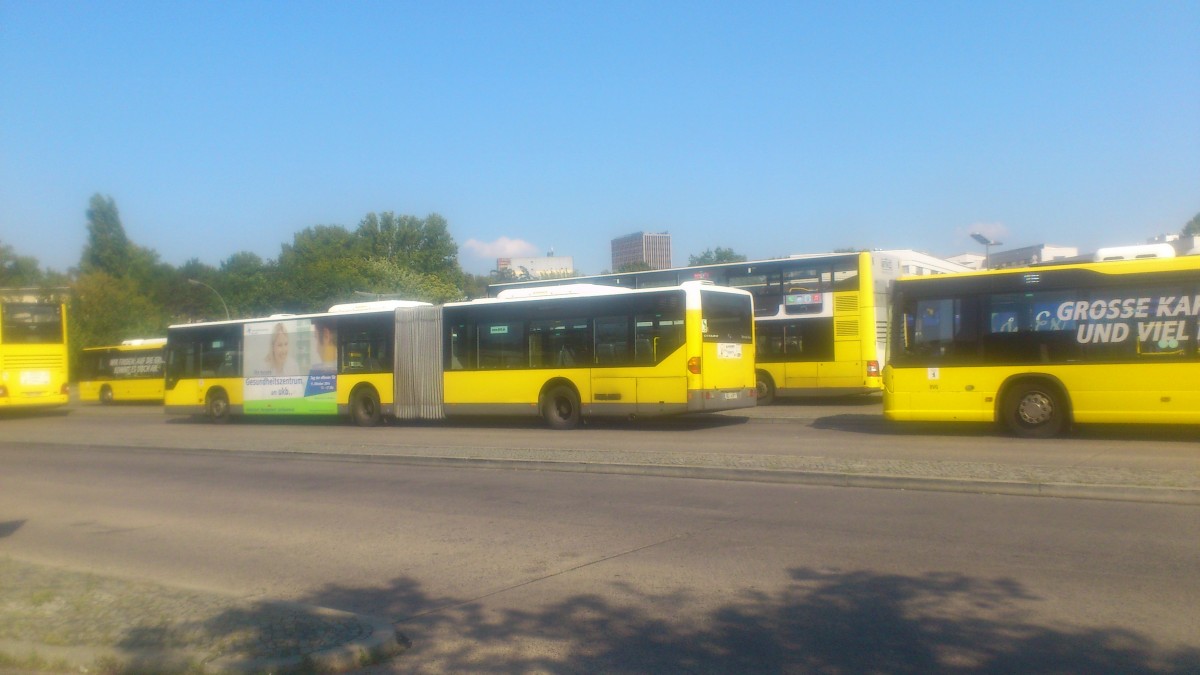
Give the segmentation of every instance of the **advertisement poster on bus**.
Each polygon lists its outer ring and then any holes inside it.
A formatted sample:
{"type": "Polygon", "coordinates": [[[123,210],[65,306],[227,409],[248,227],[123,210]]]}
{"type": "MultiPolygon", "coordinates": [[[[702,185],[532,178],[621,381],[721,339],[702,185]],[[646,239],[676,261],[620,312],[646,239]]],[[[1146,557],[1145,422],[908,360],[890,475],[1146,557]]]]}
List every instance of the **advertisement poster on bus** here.
{"type": "Polygon", "coordinates": [[[158,379],[163,377],[164,358],[161,352],[152,354],[115,354],[108,358],[108,369],[114,379],[158,379]]]}
{"type": "Polygon", "coordinates": [[[336,390],[336,334],[332,325],[311,319],[283,319],[278,321],[249,323],[244,325],[244,410],[246,414],[332,415],[337,413],[336,390]]]}

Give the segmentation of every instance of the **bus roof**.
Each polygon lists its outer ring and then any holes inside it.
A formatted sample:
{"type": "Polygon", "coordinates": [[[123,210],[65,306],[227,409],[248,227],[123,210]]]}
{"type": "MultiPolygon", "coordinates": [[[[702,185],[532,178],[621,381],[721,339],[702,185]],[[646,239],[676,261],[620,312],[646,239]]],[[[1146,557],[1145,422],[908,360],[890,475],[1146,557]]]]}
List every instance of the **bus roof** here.
{"type": "Polygon", "coordinates": [[[1111,259],[1099,261],[1089,259],[1081,260],[1059,260],[1030,266],[977,270],[936,275],[911,275],[902,277],[899,281],[906,284],[921,283],[952,283],[952,279],[969,279],[1027,274],[1051,274],[1061,270],[1083,270],[1102,273],[1123,274],[1145,272],[1168,272],[1200,269],[1200,256],[1178,256],[1174,257],[1150,257],[1111,259]]]}
{"type": "Polygon", "coordinates": [[[178,324],[174,324],[168,327],[174,329],[198,326],[208,326],[304,319],[315,319],[334,316],[388,312],[394,311],[398,308],[421,306],[430,306],[431,303],[417,301],[389,300],[386,301],[337,304],[332,306],[328,312],[301,314],[273,314],[268,316],[178,324]]]}

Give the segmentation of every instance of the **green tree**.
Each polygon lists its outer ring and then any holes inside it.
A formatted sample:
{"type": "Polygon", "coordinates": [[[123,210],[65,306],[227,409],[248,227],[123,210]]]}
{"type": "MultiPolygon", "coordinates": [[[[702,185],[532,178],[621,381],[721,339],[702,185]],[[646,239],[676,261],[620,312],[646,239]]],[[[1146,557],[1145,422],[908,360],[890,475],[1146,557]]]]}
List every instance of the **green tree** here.
{"type": "Polygon", "coordinates": [[[487,297],[487,286],[491,283],[496,283],[490,276],[476,275],[464,272],[460,281],[459,286],[467,300],[487,297]]]}
{"type": "Polygon", "coordinates": [[[742,262],[747,259],[745,255],[739,254],[730,248],[718,247],[714,249],[707,249],[699,255],[689,255],[689,266],[707,265],[730,262],[742,262]]]}
{"type": "Polygon", "coordinates": [[[246,317],[268,315],[284,299],[280,294],[278,279],[278,269],[274,262],[266,261],[254,253],[242,251],[234,254],[222,262],[210,285],[223,297],[234,317],[246,317]]]}
{"type": "Polygon", "coordinates": [[[360,239],[341,226],[321,225],[307,228],[294,235],[292,244],[284,244],[278,259],[278,290],[281,303],[273,309],[279,311],[312,312],[325,310],[331,304],[349,299],[362,280],[360,265],[364,256],[360,239]]]}
{"type": "Polygon", "coordinates": [[[86,214],[87,220],[88,239],[81,257],[80,268],[83,273],[102,272],[116,278],[124,277],[132,261],[131,246],[124,229],[115,203],[112,198],[94,194],[91,199],[86,214]]]}
{"type": "Polygon", "coordinates": [[[1182,236],[1200,236],[1200,213],[1199,213],[1189,221],[1184,227],[1182,231],[1182,236]]]}
{"type": "Polygon", "coordinates": [[[621,273],[646,271],[652,270],[649,263],[644,261],[636,261],[636,262],[624,264],[618,267],[614,272],[621,273]]]}
{"type": "Polygon", "coordinates": [[[43,283],[45,278],[35,257],[18,255],[13,247],[0,241],[0,287],[32,287],[43,283]]]}
{"type": "Polygon", "coordinates": [[[164,336],[168,320],[161,307],[150,300],[134,280],[112,276],[102,271],[92,271],[81,274],[73,281],[68,328],[72,363],[77,365],[79,353],[83,347],[115,344],[126,338],[164,336]]]}
{"type": "Polygon", "coordinates": [[[449,232],[445,219],[437,214],[430,214],[424,219],[403,215],[398,216],[391,211],[380,214],[370,213],[361,221],[355,234],[363,241],[366,255],[394,261],[399,266],[419,273],[441,277],[449,280],[456,279],[460,274],[457,257],[457,246],[449,232]]]}

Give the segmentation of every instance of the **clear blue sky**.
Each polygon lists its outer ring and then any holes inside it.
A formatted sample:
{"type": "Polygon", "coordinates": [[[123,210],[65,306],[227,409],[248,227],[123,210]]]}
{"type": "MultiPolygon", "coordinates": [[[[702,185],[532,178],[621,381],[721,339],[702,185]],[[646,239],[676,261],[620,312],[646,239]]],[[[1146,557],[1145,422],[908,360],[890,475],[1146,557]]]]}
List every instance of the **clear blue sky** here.
{"type": "Polygon", "coordinates": [[[240,250],[273,259],[302,227],[334,223],[353,229],[369,211],[446,217],[466,270],[485,274],[498,255],[570,254],[587,274],[610,268],[610,239],[639,230],[671,232],[676,265],[707,248],[726,246],[754,258],[855,247],[920,249],[940,256],[981,249],[967,235],[980,230],[1012,247],[1043,243],[1094,248],[1133,243],[1180,228],[1200,211],[1200,1],[972,2],[71,2],[0,0],[0,240],[56,270],[76,264],[86,237],[85,209],[94,192],[114,197],[129,237],[176,266],[193,257],[214,266],[240,250]]]}

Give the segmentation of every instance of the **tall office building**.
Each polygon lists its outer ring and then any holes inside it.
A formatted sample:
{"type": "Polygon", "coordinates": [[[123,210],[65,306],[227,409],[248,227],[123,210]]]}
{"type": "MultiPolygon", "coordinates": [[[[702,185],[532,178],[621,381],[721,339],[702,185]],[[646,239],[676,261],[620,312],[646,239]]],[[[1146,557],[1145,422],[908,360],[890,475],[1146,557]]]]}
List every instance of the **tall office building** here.
{"type": "Polygon", "coordinates": [[[638,232],[629,235],[613,239],[611,243],[612,251],[612,271],[616,272],[630,265],[641,263],[647,264],[650,269],[667,269],[672,267],[671,246],[670,233],[652,233],[638,232]]]}

